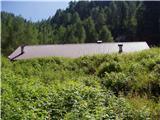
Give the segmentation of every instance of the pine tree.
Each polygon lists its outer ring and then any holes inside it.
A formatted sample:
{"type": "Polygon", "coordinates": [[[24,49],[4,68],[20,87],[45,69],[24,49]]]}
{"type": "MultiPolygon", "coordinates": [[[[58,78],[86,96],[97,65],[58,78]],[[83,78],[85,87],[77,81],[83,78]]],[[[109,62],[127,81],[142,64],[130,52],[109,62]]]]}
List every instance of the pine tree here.
{"type": "Polygon", "coordinates": [[[57,38],[56,36],[56,43],[60,43],[63,44],[67,42],[65,36],[66,38],[66,32],[67,32],[65,27],[61,26],[60,26],[57,31],[56,34],[57,38]]]}
{"type": "Polygon", "coordinates": [[[101,41],[102,39],[103,41],[104,42],[113,42],[113,38],[111,33],[109,29],[108,29],[106,25],[104,25],[101,30],[100,33],[99,37],[101,41]]]}
{"type": "Polygon", "coordinates": [[[98,36],[97,31],[96,31],[94,22],[92,18],[90,17],[88,18],[84,21],[84,23],[86,34],[86,41],[84,42],[96,42],[98,40],[98,36]]]}

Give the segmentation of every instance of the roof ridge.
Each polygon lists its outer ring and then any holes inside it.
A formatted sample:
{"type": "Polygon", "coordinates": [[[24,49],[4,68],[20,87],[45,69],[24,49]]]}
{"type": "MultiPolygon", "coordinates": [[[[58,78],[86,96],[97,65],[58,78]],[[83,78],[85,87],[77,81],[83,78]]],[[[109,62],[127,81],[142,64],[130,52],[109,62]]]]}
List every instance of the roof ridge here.
{"type": "Polygon", "coordinates": [[[53,46],[59,45],[57,46],[62,45],[90,45],[88,44],[92,45],[91,44],[95,45],[95,44],[99,45],[104,44],[112,44],[125,43],[146,43],[146,41],[141,41],[135,42],[137,41],[133,42],[135,41],[131,42],[109,42],[95,43],[76,43],[62,44],[43,44],[29,45],[24,45],[27,46],[51,46],[55,45],[53,46]]]}

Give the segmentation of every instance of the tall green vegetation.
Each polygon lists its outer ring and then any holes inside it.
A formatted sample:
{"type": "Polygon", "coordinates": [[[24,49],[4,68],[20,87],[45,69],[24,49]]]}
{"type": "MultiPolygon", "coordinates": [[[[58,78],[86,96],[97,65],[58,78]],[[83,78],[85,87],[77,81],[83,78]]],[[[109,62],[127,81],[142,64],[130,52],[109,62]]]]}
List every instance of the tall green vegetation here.
{"type": "Polygon", "coordinates": [[[112,42],[113,41],[113,37],[112,37],[111,33],[107,27],[108,26],[103,26],[100,32],[99,37],[99,38],[105,42],[112,42]]]}
{"type": "Polygon", "coordinates": [[[4,57],[2,57],[2,67],[1,106],[2,107],[1,116],[3,120],[38,119],[57,120],[61,119],[68,120],[98,120],[103,119],[108,120],[112,119],[115,120],[119,119],[132,120],[144,120],[148,119],[159,120],[160,116],[160,69],[160,48],[148,50],[141,52],[126,54],[101,55],[91,56],[87,56],[74,59],[54,57],[52,58],[44,58],[25,60],[21,60],[13,62],[10,61],[4,57]]]}
{"type": "Polygon", "coordinates": [[[80,43],[90,43],[95,42],[100,39],[105,42],[120,41],[146,41],[152,45],[159,45],[160,43],[159,38],[160,40],[160,21],[159,23],[160,15],[160,2],[158,1],[151,2],[145,1],[147,2],[139,1],[80,1],[76,2],[69,2],[69,6],[64,10],[58,9],[54,16],[50,17],[46,20],[43,20],[35,23],[26,20],[19,16],[15,16],[12,14],[4,12],[1,12],[2,30],[2,53],[7,55],[13,51],[18,46],[24,44],[51,44],[80,43]]]}
{"type": "Polygon", "coordinates": [[[98,40],[98,36],[97,31],[96,31],[94,22],[90,16],[89,18],[87,18],[84,22],[84,24],[87,36],[86,41],[87,42],[96,42],[98,40]]]}
{"type": "Polygon", "coordinates": [[[15,49],[15,47],[17,47],[21,44],[33,44],[38,43],[38,38],[37,40],[38,35],[38,31],[34,25],[29,21],[26,22],[22,17],[18,16],[15,17],[13,14],[2,13],[2,31],[1,36],[2,34],[2,41],[1,39],[2,45],[2,53],[9,53],[15,49]]]}

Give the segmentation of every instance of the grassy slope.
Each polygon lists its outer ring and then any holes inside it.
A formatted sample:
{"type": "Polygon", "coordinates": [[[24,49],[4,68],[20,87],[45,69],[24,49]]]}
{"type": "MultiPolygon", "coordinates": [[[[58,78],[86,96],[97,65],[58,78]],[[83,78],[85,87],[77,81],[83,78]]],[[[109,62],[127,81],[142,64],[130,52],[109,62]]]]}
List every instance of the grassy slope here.
{"type": "Polygon", "coordinates": [[[155,48],[153,49],[140,52],[127,54],[121,54],[88,56],[75,59],[59,58],[55,57],[51,58],[24,60],[13,62],[8,61],[5,57],[2,57],[2,119],[37,119],[60,119],[75,120],[80,119],[84,120],[91,119],[146,119],[146,118],[157,119],[160,117],[160,103],[159,99],[160,93],[160,48],[155,48]]]}

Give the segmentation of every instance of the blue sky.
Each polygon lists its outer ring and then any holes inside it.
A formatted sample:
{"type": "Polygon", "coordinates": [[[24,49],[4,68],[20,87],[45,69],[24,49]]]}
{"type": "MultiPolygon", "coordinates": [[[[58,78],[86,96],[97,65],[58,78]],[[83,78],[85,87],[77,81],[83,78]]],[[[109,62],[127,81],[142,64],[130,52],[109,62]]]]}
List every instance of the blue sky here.
{"type": "Polygon", "coordinates": [[[53,16],[55,13],[57,9],[67,9],[65,8],[69,6],[68,5],[69,1],[45,1],[47,2],[43,1],[2,1],[1,4],[1,9],[2,11],[6,11],[12,13],[14,13],[16,15],[20,15],[26,19],[35,22],[39,20],[46,19],[50,16],[53,16]]]}

